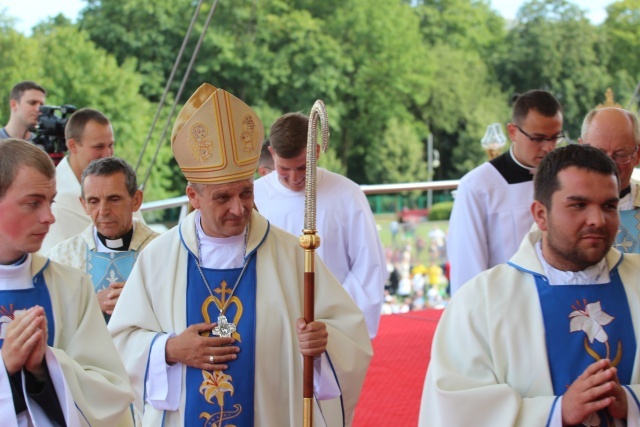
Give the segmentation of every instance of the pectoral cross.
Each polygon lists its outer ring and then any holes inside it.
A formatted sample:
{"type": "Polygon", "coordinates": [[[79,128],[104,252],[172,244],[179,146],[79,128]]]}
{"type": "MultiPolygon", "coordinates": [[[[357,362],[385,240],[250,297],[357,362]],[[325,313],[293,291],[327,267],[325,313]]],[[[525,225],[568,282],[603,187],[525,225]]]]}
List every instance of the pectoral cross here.
{"type": "Polygon", "coordinates": [[[212,330],[212,334],[221,337],[231,337],[236,330],[236,325],[228,322],[226,316],[221,314],[218,318],[217,322],[217,326],[212,330]]]}

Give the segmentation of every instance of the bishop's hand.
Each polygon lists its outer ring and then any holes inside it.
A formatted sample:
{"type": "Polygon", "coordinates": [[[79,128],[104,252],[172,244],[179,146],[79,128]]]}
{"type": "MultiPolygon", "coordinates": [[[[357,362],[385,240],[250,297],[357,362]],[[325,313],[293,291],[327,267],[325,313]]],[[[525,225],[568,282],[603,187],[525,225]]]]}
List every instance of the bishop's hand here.
{"type": "Polygon", "coordinates": [[[323,322],[315,321],[308,323],[302,318],[296,319],[296,330],[299,342],[299,347],[300,351],[303,356],[311,356],[315,357],[321,355],[326,349],[328,338],[328,331],[326,330],[326,326],[323,322]]]}
{"type": "Polygon", "coordinates": [[[190,326],[180,334],[167,340],[165,351],[165,358],[167,364],[181,363],[188,366],[204,370],[223,370],[228,368],[227,362],[237,359],[237,354],[239,351],[239,347],[233,345],[236,339],[229,337],[211,337],[210,332],[216,327],[216,323],[198,323],[190,326]]]}

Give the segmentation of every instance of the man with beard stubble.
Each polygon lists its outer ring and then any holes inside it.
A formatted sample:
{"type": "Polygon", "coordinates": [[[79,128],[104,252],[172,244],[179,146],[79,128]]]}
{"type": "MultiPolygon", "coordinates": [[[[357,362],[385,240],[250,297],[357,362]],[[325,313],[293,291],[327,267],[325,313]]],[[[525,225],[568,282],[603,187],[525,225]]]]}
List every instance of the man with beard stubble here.
{"type": "Polygon", "coordinates": [[[640,330],[640,318],[631,316],[631,308],[640,305],[639,277],[640,259],[637,254],[623,254],[612,246],[619,224],[618,208],[620,182],[616,165],[607,155],[596,148],[584,145],[569,145],[550,152],[541,162],[534,180],[534,199],[530,211],[539,229],[530,231],[511,260],[476,276],[453,297],[438,326],[432,346],[431,360],[424,386],[419,426],[471,425],[481,418],[483,425],[537,426],[594,425],[636,425],[640,415],[637,397],[640,391],[638,376],[636,330],[640,330]]]}

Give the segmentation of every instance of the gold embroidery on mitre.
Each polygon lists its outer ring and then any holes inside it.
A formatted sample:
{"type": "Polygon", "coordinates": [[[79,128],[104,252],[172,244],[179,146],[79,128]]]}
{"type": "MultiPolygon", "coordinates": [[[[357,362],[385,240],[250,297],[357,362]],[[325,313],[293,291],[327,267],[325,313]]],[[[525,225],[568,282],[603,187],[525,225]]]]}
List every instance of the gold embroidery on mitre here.
{"type": "Polygon", "coordinates": [[[256,125],[253,116],[249,114],[246,114],[242,121],[242,128],[241,139],[244,144],[244,151],[248,152],[252,152],[256,150],[257,145],[256,130],[256,125]]]}
{"type": "Polygon", "coordinates": [[[191,136],[189,140],[189,145],[193,158],[199,162],[203,162],[211,157],[214,142],[212,138],[208,137],[208,129],[203,123],[194,123],[191,127],[190,132],[191,136]]]}

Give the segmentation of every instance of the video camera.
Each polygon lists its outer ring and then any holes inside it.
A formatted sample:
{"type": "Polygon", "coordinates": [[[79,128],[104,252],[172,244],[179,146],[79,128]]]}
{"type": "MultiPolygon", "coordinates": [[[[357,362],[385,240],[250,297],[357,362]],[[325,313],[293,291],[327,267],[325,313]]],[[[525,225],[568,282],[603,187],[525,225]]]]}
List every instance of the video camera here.
{"type": "Polygon", "coordinates": [[[65,126],[68,120],[68,117],[76,111],[76,107],[72,105],[67,104],[62,106],[40,106],[40,113],[36,127],[33,131],[36,135],[32,142],[42,148],[48,153],[56,165],[61,161],[64,156],[65,151],[67,150],[65,136],[65,126]],[[59,116],[55,113],[59,110],[59,116]]]}

